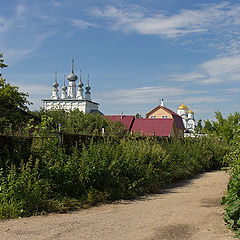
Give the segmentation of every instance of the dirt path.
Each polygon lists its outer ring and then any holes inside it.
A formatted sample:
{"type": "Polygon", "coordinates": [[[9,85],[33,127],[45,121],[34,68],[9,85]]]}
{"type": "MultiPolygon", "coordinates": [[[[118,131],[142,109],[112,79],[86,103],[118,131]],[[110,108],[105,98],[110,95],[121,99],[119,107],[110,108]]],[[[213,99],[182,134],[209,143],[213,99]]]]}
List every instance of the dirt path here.
{"type": "Polygon", "coordinates": [[[96,240],[100,239],[119,240],[137,239],[150,240],[186,240],[190,239],[195,240],[229,240],[233,239],[231,232],[225,228],[223,220],[223,208],[219,202],[225,191],[228,177],[225,172],[217,171],[199,175],[195,178],[191,180],[183,181],[168,188],[161,194],[145,197],[139,200],[131,201],[121,201],[117,203],[104,205],[85,210],[64,214],[54,214],[47,216],[41,216],[0,222],[0,239],[9,240],[28,240],[49,239],[68,240],[91,239],[96,240]]]}

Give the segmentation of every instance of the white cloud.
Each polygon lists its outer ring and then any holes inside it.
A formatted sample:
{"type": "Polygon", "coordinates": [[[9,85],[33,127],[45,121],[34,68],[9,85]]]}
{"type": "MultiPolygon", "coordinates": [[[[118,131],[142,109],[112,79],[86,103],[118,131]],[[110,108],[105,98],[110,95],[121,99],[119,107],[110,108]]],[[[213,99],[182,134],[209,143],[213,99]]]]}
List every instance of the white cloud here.
{"type": "Polygon", "coordinates": [[[240,91],[240,89],[238,88],[228,88],[226,89],[221,89],[218,91],[225,92],[225,91],[230,93],[232,94],[233,93],[239,93],[240,91]]]}
{"type": "Polygon", "coordinates": [[[42,44],[45,40],[49,38],[56,33],[55,29],[50,29],[49,25],[56,22],[47,16],[42,15],[37,12],[32,5],[27,6],[23,4],[18,4],[15,8],[7,17],[3,15],[5,13],[0,13],[0,33],[1,31],[0,40],[0,45],[1,47],[0,52],[4,52],[4,57],[8,63],[8,64],[12,64],[22,59],[27,57],[38,49],[42,44]]]}
{"type": "Polygon", "coordinates": [[[0,32],[4,32],[8,30],[9,28],[10,22],[12,21],[6,21],[4,17],[0,15],[0,32]]]}
{"type": "Polygon", "coordinates": [[[200,9],[196,10],[183,9],[178,13],[170,15],[163,12],[158,13],[154,12],[145,11],[135,6],[132,9],[128,8],[117,8],[113,6],[109,6],[104,9],[94,8],[91,12],[92,15],[107,20],[109,25],[114,29],[129,32],[136,32],[140,34],[147,34],[158,35],[171,38],[174,37],[178,37],[192,33],[208,33],[208,34],[216,29],[220,30],[223,26],[240,25],[240,5],[232,5],[227,2],[224,2],[216,5],[210,4],[206,5],[200,9]]]}
{"type": "Polygon", "coordinates": [[[210,75],[217,76],[215,75],[220,75],[232,73],[240,73],[240,55],[236,55],[238,56],[231,56],[213,59],[214,60],[207,61],[200,65],[200,68],[204,71],[210,75]]]}
{"type": "Polygon", "coordinates": [[[22,5],[18,5],[16,9],[16,14],[19,16],[24,14],[28,11],[27,10],[26,6],[22,5]]]}
{"type": "Polygon", "coordinates": [[[240,55],[231,55],[233,56],[223,57],[218,57],[214,59],[207,61],[204,62],[196,67],[196,71],[184,74],[171,74],[170,76],[174,81],[181,82],[190,82],[205,85],[213,84],[217,84],[221,82],[232,81],[239,81],[240,83],[240,55]]]}
{"type": "Polygon", "coordinates": [[[81,19],[71,19],[70,21],[72,24],[80,29],[84,29],[90,27],[96,27],[97,25],[90,22],[85,21],[81,19]]]}
{"type": "Polygon", "coordinates": [[[192,97],[187,97],[184,99],[185,101],[190,103],[192,104],[199,103],[197,104],[208,103],[221,103],[229,101],[233,100],[232,99],[224,97],[218,98],[220,97],[210,96],[193,96],[195,97],[190,96],[192,97]]]}
{"type": "Polygon", "coordinates": [[[56,7],[61,7],[62,5],[62,3],[58,1],[54,0],[51,0],[52,5],[56,7]]]}
{"type": "MultiPolygon", "coordinates": [[[[169,102],[175,102],[175,101],[179,102],[179,97],[184,98],[189,94],[189,91],[183,88],[179,87],[154,86],[150,86],[148,87],[144,87],[129,89],[121,89],[108,92],[103,92],[102,94],[98,93],[96,95],[100,102],[110,102],[116,104],[127,104],[154,103],[159,101],[159,99],[163,98],[167,98],[169,102]]],[[[208,92],[204,90],[202,91],[194,90],[196,91],[191,91],[191,94],[204,94],[208,92]]]]}
{"type": "Polygon", "coordinates": [[[191,73],[183,74],[172,74],[169,76],[175,80],[175,81],[182,82],[187,82],[196,81],[207,77],[204,74],[196,72],[189,72],[191,73]]]}
{"type": "Polygon", "coordinates": [[[19,86],[20,90],[20,91],[27,92],[28,92],[30,96],[39,95],[37,96],[50,95],[51,93],[51,87],[49,86],[31,84],[16,84],[19,86]]]}

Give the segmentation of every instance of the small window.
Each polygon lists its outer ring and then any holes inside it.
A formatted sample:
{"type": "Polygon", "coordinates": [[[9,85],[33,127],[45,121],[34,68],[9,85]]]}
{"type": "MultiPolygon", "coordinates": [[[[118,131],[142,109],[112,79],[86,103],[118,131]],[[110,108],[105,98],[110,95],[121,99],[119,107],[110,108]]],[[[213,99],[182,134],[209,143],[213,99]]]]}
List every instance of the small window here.
{"type": "Polygon", "coordinates": [[[155,119],[157,117],[155,116],[151,116],[152,119],[155,119]]]}
{"type": "Polygon", "coordinates": [[[167,116],[162,116],[163,119],[167,119],[169,117],[167,116]]]}

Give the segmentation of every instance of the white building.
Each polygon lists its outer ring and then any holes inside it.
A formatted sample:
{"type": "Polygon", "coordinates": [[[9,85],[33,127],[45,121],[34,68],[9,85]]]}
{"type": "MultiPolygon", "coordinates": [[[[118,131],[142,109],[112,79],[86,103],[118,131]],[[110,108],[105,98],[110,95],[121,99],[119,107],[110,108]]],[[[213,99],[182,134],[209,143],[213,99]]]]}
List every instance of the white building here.
{"type": "Polygon", "coordinates": [[[184,127],[185,125],[185,130],[186,130],[190,132],[194,132],[195,130],[195,125],[194,112],[191,110],[189,111],[188,107],[183,104],[177,109],[177,114],[181,116],[183,121],[184,127]]]}
{"type": "Polygon", "coordinates": [[[74,60],[72,60],[72,71],[67,77],[67,78],[69,82],[67,87],[65,83],[65,75],[64,78],[64,82],[63,86],[61,90],[61,96],[60,96],[59,91],[58,89],[59,85],[57,82],[57,76],[55,73],[55,81],[53,85],[51,98],[47,99],[42,99],[44,106],[45,110],[59,109],[63,109],[68,111],[71,110],[78,109],[83,112],[86,113],[101,113],[98,109],[99,104],[91,100],[91,94],[90,92],[91,88],[89,84],[89,74],[87,84],[85,88],[85,94],[83,87],[84,85],[82,81],[81,72],[80,73],[80,78],[79,82],[76,87],[76,83],[78,79],[77,75],[74,74],[74,60]]]}

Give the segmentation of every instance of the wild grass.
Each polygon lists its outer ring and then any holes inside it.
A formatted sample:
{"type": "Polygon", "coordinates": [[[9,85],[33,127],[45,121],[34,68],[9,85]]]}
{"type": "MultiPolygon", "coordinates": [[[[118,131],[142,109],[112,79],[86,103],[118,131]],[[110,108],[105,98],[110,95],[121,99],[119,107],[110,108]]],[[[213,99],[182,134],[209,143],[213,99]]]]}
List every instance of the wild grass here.
{"type": "MultiPolygon", "coordinates": [[[[84,142],[72,147],[70,151],[59,145],[58,140],[52,138],[46,139],[34,139],[29,159],[22,159],[21,162],[5,166],[2,169],[0,177],[0,218],[7,218],[22,217],[49,212],[61,212],[102,202],[111,201],[118,199],[126,199],[133,198],[148,193],[158,193],[166,184],[221,166],[223,156],[228,150],[215,139],[210,138],[192,139],[166,139],[159,140],[152,138],[141,139],[132,137],[126,137],[121,139],[109,138],[102,139],[97,142],[92,140],[86,144],[84,142]]],[[[7,159],[12,156],[6,155],[7,159]]],[[[10,158],[6,162],[11,162],[10,158]]]]}

